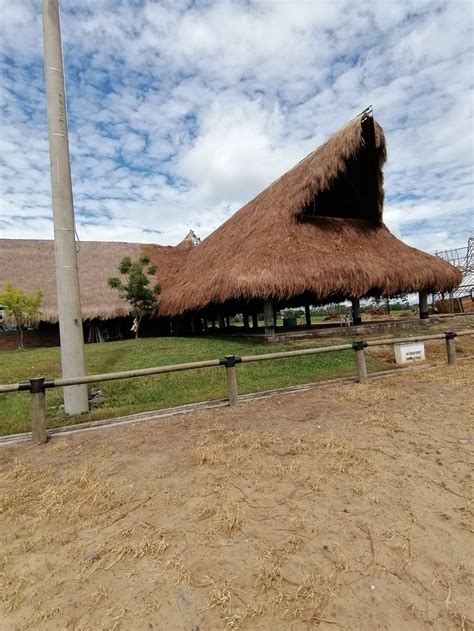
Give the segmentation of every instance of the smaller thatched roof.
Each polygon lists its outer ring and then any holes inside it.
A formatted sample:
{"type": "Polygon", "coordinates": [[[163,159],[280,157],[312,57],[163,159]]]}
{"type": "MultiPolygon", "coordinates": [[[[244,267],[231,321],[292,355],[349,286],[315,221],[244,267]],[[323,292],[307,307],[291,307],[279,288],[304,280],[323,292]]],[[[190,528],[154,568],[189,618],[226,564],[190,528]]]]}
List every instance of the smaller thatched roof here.
{"type": "MultiPolygon", "coordinates": [[[[128,315],[130,311],[128,303],[119,297],[118,292],[108,286],[107,279],[111,276],[118,275],[117,266],[120,260],[126,255],[136,260],[145,253],[149,255],[158,269],[158,276],[162,287],[166,287],[169,281],[178,271],[189,249],[189,244],[176,247],[149,244],[100,242],[80,242],[78,246],[78,265],[83,319],[101,318],[108,319],[128,315]]],[[[39,289],[43,290],[42,320],[54,322],[58,320],[57,294],[54,252],[54,241],[48,240],[0,239],[0,290],[8,281],[27,292],[39,289]]]]}
{"type": "Polygon", "coordinates": [[[325,143],[277,180],[240,210],[188,254],[177,279],[163,290],[159,312],[164,315],[175,315],[204,307],[209,304],[270,297],[283,303],[303,295],[314,303],[379,294],[392,295],[403,292],[445,290],[455,287],[460,281],[459,272],[446,262],[406,245],[392,235],[383,222],[383,184],[382,167],[387,156],[383,131],[370,115],[363,114],[350,122],[325,143]]]}

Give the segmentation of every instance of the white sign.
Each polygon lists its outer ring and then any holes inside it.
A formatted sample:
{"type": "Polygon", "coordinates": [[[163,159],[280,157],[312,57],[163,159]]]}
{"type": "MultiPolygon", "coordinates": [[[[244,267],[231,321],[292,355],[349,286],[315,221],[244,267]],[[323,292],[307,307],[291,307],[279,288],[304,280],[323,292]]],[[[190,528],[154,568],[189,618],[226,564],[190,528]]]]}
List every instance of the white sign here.
{"type": "Polygon", "coordinates": [[[395,351],[395,359],[397,364],[405,363],[417,360],[425,360],[425,351],[424,342],[411,342],[409,343],[402,343],[394,345],[395,351]]]}

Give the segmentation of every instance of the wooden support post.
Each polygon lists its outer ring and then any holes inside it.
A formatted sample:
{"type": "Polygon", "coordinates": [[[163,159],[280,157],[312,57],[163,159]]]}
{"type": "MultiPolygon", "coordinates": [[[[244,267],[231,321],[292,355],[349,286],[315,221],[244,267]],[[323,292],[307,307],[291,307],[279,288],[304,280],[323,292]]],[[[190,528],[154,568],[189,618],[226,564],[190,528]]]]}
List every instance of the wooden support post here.
{"type": "Polygon", "coordinates": [[[456,333],[452,331],[447,331],[449,332],[445,332],[446,345],[448,364],[451,365],[456,365],[457,361],[457,358],[455,342],[456,333]]]}
{"type": "Polygon", "coordinates": [[[194,335],[196,334],[197,330],[197,319],[195,313],[192,313],[190,317],[190,326],[191,334],[194,335]]]}
{"type": "Polygon", "coordinates": [[[219,309],[218,312],[218,317],[219,329],[224,329],[225,327],[225,322],[223,314],[221,309],[219,309]]]}
{"type": "Polygon", "coordinates": [[[252,326],[253,330],[257,330],[258,328],[258,314],[259,313],[256,312],[252,313],[252,326]]]}
{"type": "Polygon", "coordinates": [[[419,294],[419,311],[420,319],[428,319],[429,317],[428,306],[428,295],[426,291],[420,291],[419,294]]]}
{"type": "Polygon", "coordinates": [[[355,298],[351,300],[352,304],[352,315],[353,325],[360,325],[362,322],[360,304],[360,300],[359,298],[355,298]]]}
{"type": "Polygon", "coordinates": [[[225,318],[225,324],[227,328],[230,328],[230,318],[231,317],[227,316],[225,318]]]}
{"type": "Polygon", "coordinates": [[[46,403],[44,378],[36,378],[30,380],[30,402],[32,429],[32,439],[34,444],[43,444],[47,442],[46,419],[46,403]]]}
{"type": "Polygon", "coordinates": [[[246,332],[249,328],[249,316],[247,312],[245,310],[243,313],[243,327],[246,332]]]}
{"type": "Polygon", "coordinates": [[[311,326],[311,316],[310,305],[305,305],[305,314],[306,326],[311,326]]]}
{"type": "Polygon", "coordinates": [[[365,342],[359,341],[352,344],[353,349],[355,350],[359,383],[366,384],[368,381],[367,369],[366,365],[364,349],[367,345],[365,342]]]}
{"type": "Polygon", "coordinates": [[[240,357],[230,356],[225,356],[224,360],[220,361],[225,365],[226,371],[226,376],[228,393],[229,405],[233,406],[237,405],[238,401],[238,389],[235,363],[241,362],[240,357]]]}
{"type": "Polygon", "coordinates": [[[264,311],[265,333],[266,336],[273,336],[275,333],[275,326],[273,304],[273,299],[264,299],[264,311]]]}

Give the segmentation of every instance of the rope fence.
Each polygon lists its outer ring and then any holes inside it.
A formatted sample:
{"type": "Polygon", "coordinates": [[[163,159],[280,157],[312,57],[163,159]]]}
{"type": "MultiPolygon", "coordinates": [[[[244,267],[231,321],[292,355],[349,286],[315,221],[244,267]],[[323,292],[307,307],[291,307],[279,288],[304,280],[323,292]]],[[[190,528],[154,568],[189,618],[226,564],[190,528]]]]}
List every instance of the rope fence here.
{"type": "Polygon", "coordinates": [[[445,340],[448,365],[455,365],[457,361],[455,338],[474,334],[474,330],[466,330],[457,332],[449,331],[439,334],[400,338],[391,338],[368,341],[357,341],[345,344],[243,356],[228,355],[223,358],[197,362],[177,364],[126,371],[85,376],[74,378],[47,379],[43,377],[37,377],[24,382],[0,385],[0,393],[30,392],[30,411],[33,443],[44,444],[47,440],[46,403],[46,390],[52,388],[117,380],[156,375],[181,371],[224,366],[226,371],[226,377],[229,406],[237,405],[239,398],[236,365],[241,364],[344,351],[353,349],[356,357],[358,382],[365,384],[368,380],[365,351],[369,347],[420,342],[432,340],[445,340]]]}

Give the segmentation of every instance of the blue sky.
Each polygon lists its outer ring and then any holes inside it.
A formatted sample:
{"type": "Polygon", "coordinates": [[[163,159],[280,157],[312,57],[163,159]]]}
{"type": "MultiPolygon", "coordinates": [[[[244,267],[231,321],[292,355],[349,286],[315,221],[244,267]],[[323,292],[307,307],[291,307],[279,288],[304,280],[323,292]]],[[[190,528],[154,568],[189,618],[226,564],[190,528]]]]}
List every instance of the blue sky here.
{"type": "MultiPolygon", "coordinates": [[[[418,0],[261,2],[62,0],[62,21],[77,232],[80,239],[178,243],[192,227],[201,238],[370,103],[387,136],[385,221],[391,230],[410,244],[429,251],[464,245],[473,226],[473,4],[463,0],[428,2],[418,0]]],[[[0,236],[16,238],[53,238],[42,50],[42,23],[38,0],[0,0],[1,129],[0,134],[0,236]]]]}

